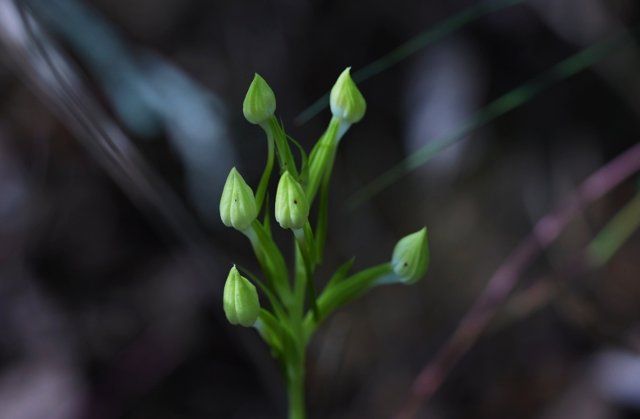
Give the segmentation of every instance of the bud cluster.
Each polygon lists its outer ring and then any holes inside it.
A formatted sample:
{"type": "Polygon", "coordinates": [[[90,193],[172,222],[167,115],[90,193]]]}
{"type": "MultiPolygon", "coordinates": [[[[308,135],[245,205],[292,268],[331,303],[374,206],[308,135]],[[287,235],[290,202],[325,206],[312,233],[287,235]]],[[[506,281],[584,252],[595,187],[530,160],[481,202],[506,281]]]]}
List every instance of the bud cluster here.
{"type": "MultiPolygon", "coordinates": [[[[303,408],[302,393],[305,349],[311,336],[321,322],[332,312],[377,285],[399,282],[411,285],[425,275],[429,261],[427,230],[424,228],[399,240],[394,249],[391,260],[350,275],[351,263],[347,263],[339,268],[320,293],[316,293],[314,281],[315,270],[321,263],[328,227],[328,188],[335,157],[341,138],[351,126],[362,119],[366,111],[366,101],[351,77],[349,67],[339,75],[330,93],[330,106],[332,117],[326,130],[316,143],[308,157],[300,147],[301,160],[298,164],[291,149],[292,140],[275,116],[276,100],[274,92],[260,75],[255,74],[243,102],[243,113],[247,121],[261,127],[267,136],[267,162],[258,185],[256,194],[235,167],[230,170],[222,192],[219,208],[222,223],[243,233],[250,241],[264,279],[247,273],[251,280],[243,276],[235,266],[231,268],[224,287],[223,309],[230,324],[255,328],[283,365],[290,392],[290,405],[298,409],[303,408]],[[294,255],[295,261],[292,276],[272,231],[272,214],[281,229],[289,230],[295,239],[294,255]],[[280,173],[275,194],[271,200],[267,191],[276,162],[280,173]],[[261,308],[256,284],[269,305],[261,308]],[[310,220],[310,211],[317,195],[319,203],[313,213],[316,219],[310,220]]],[[[293,415],[289,417],[304,417],[299,414],[293,415]]]]}

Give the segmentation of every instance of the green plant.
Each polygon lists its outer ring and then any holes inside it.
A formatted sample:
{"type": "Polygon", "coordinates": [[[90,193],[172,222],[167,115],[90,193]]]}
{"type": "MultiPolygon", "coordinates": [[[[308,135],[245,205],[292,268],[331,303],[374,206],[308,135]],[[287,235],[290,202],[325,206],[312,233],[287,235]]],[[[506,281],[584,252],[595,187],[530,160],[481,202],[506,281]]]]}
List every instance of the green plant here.
{"type": "Polygon", "coordinates": [[[429,260],[427,232],[424,228],[401,239],[395,247],[390,261],[350,274],[353,258],[340,266],[329,280],[320,294],[316,294],[314,274],[322,259],[327,235],[329,186],[335,155],[340,141],[351,125],[361,120],[366,110],[366,101],[351,78],[348,67],[339,77],[331,90],[330,101],[332,117],[326,130],[316,143],[309,155],[287,135],[275,116],[276,104],[275,95],[264,79],[256,74],[250,86],[243,104],[243,113],[248,121],[261,127],[267,136],[267,163],[255,193],[234,167],[230,172],[221,197],[220,213],[223,223],[240,231],[249,239],[264,276],[264,281],[244,270],[247,280],[234,265],[230,272],[225,285],[223,303],[225,313],[230,323],[255,328],[281,364],[288,391],[290,419],[305,419],[304,389],[306,349],[310,339],[322,321],[335,310],[377,285],[396,283],[412,284],[425,274],[429,260]],[[294,268],[291,275],[284,257],[272,235],[267,189],[276,157],[281,171],[275,198],[274,216],[281,228],[290,230],[294,239],[294,268]],[[261,308],[256,288],[251,282],[255,283],[269,303],[268,308],[261,308]],[[317,209],[314,226],[309,219],[310,209],[317,200],[317,209]],[[292,143],[300,151],[300,165],[296,164],[291,147],[292,143]],[[262,211],[262,222],[257,218],[262,211]]]}

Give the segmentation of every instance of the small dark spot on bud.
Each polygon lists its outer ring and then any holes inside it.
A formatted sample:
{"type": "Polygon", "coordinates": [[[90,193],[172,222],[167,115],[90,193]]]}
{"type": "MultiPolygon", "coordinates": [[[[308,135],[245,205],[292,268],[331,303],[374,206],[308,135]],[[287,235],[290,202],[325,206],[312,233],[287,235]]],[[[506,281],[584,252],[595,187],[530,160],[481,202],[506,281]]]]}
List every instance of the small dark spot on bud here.
{"type": "Polygon", "coordinates": [[[294,205],[297,205],[298,201],[297,203],[297,200],[295,200],[293,201],[294,205]]]}
{"type": "Polygon", "coordinates": [[[404,262],[403,266],[406,267],[408,266],[408,263],[406,262],[404,262]]]}

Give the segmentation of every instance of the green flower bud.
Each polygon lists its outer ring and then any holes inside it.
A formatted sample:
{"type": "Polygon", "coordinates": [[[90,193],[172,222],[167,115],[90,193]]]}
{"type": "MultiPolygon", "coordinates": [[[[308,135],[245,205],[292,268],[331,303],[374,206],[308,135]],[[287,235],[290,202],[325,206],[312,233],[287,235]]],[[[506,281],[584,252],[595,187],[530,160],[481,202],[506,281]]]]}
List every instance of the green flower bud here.
{"type": "Polygon", "coordinates": [[[366,110],[366,102],[350,75],[350,67],[347,67],[340,75],[331,90],[330,95],[330,105],[332,113],[334,116],[350,123],[356,123],[362,119],[366,110]]]}
{"type": "Polygon", "coordinates": [[[401,281],[407,284],[413,283],[420,279],[426,273],[429,261],[429,251],[428,244],[427,229],[424,228],[416,232],[408,235],[401,239],[396,245],[394,249],[391,263],[395,274],[399,277],[401,281]]]}
{"type": "Polygon", "coordinates": [[[256,218],[258,214],[255,198],[252,190],[235,168],[231,169],[225,184],[220,202],[220,216],[225,226],[234,228],[241,231],[246,230],[256,218]]]}
{"type": "Polygon", "coordinates": [[[223,308],[228,321],[233,325],[240,325],[246,327],[250,327],[255,323],[258,318],[260,307],[259,299],[256,288],[248,279],[242,276],[234,265],[231,269],[228,276],[224,287],[223,298],[223,308]]]}
{"type": "Polygon", "coordinates": [[[309,205],[304,191],[300,184],[295,180],[287,170],[281,177],[277,189],[275,203],[275,218],[283,229],[299,229],[303,227],[307,221],[309,212],[309,205]]]}
{"type": "Polygon", "coordinates": [[[253,124],[259,124],[267,120],[274,115],[276,108],[276,99],[273,91],[264,79],[256,73],[251,83],[244,100],[243,105],[243,112],[246,119],[253,124]]]}

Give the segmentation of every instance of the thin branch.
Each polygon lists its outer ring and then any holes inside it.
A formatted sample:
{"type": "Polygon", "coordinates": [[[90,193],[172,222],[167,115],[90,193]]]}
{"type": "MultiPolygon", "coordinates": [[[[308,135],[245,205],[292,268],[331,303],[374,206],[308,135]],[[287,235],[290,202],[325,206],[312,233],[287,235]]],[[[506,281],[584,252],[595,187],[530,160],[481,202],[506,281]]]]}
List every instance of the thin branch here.
{"type": "Polygon", "coordinates": [[[640,170],[640,142],[588,177],[568,198],[558,209],[546,215],[537,222],[529,235],[524,238],[493,274],[483,291],[462,319],[452,336],[440,349],[433,360],[425,366],[413,383],[409,397],[405,405],[393,418],[398,419],[408,419],[414,417],[421,405],[427,402],[439,388],[449,372],[473,345],[486,328],[500,306],[517,284],[521,274],[535,259],[542,251],[555,241],[573,217],[577,215],[583,207],[599,199],[629,177],[640,170]]]}

